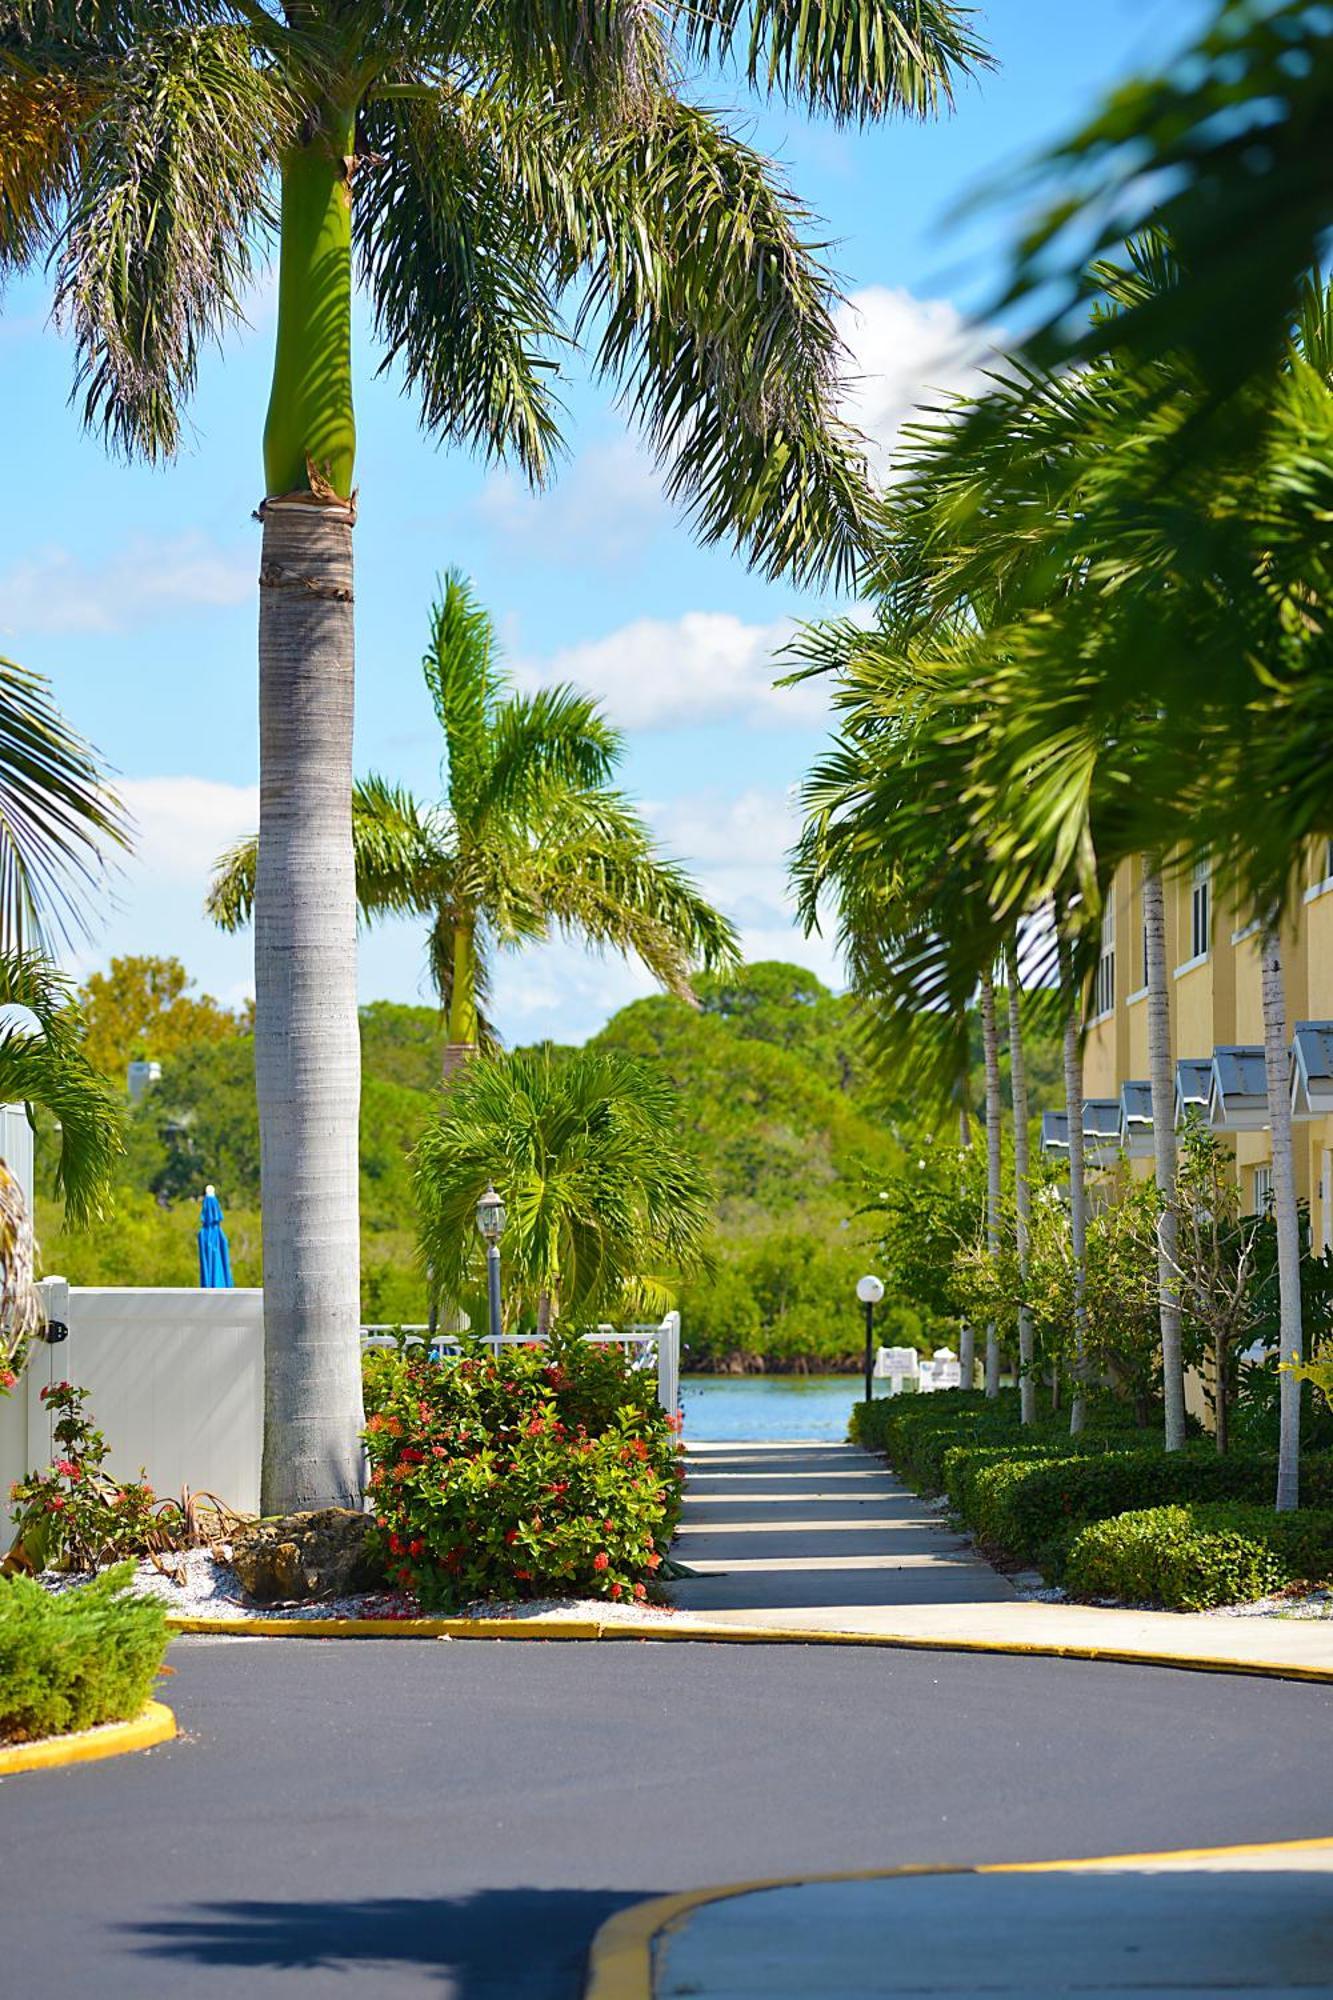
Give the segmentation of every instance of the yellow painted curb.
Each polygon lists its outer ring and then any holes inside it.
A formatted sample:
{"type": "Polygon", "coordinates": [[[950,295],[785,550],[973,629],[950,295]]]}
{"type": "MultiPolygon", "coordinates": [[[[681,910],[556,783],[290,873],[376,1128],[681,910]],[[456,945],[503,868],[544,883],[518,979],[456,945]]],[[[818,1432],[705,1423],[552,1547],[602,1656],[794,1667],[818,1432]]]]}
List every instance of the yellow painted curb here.
{"type": "Polygon", "coordinates": [[[411,1619],[306,1619],[194,1617],[168,1614],[167,1625],[177,1633],[319,1638],[406,1638],[569,1641],[624,1640],[677,1643],[823,1645],[1067,1659],[1274,1678],[1333,1685],[1333,1666],[1165,1652],[1149,1648],[1097,1646],[1019,1639],[974,1639],[961,1636],[699,1623],[689,1624],[627,1620],[431,1617],[411,1619]]]}
{"type": "Polygon", "coordinates": [[[966,1865],[910,1864],[893,1868],[798,1875],[711,1886],[645,1900],[613,1915],[596,1931],[591,1948],[584,2000],[653,2000],[653,1951],[658,1938],[678,1927],[699,1909],[716,1902],[774,1890],[824,1883],[862,1882],[932,1876],[1072,1872],[1168,1862],[1187,1862],[1284,1851],[1333,1848],[1333,1838],[1317,1838],[1039,1862],[966,1865]]]}
{"type": "Polygon", "coordinates": [[[38,1769],[47,1769],[140,1751],[174,1738],[177,1733],[176,1719],[170,1707],[151,1699],[138,1717],[128,1721],[103,1725],[90,1730],[0,1748],[0,1777],[38,1769]]]}

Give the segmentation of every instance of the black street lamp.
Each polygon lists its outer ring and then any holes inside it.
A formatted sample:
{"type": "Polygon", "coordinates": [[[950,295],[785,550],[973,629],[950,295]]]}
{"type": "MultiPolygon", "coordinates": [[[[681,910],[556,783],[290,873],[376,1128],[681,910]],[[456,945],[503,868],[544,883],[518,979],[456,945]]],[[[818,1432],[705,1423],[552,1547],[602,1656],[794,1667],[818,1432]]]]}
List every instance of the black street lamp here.
{"type": "Polygon", "coordinates": [[[502,1326],[500,1265],[499,1241],[505,1224],[505,1206],[491,1184],[477,1203],[476,1216],[477,1226],[487,1246],[487,1283],[490,1337],[496,1345],[497,1358],[502,1326]]]}
{"type": "Polygon", "coordinates": [[[870,1403],[873,1394],[874,1340],[873,1322],[875,1305],[881,1301],[884,1295],[884,1284],[875,1275],[868,1274],[857,1280],[856,1293],[865,1310],[864,1383],[866,1404],[870,1403]]]}

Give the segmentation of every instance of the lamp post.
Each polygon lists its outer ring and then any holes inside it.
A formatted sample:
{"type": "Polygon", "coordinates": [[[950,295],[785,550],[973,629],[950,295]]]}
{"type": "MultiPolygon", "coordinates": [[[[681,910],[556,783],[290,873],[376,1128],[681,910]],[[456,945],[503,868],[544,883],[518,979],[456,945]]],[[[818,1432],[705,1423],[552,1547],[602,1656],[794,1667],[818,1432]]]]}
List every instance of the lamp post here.
{"type": "Polygon", "coordinates": [[[505,1224],[504,1203],[491,1184],[478,1201],[476,1212],[477,1226],[487,1246],[487,1283],[490,1337],[498,1349],[502,1325],[499,1241],[505,1224]]]}
{"type": "Polygon", "coordinates": [[[856,1293],[865,1310],[865,1337],[864,1360],[865,1400],[867,1404],[872,1400],[873,1390],[874,1344],[873,1322],[875,1305],[885,1296],[883,1282],[871,1273],[857,1280],[856,1293]]]}

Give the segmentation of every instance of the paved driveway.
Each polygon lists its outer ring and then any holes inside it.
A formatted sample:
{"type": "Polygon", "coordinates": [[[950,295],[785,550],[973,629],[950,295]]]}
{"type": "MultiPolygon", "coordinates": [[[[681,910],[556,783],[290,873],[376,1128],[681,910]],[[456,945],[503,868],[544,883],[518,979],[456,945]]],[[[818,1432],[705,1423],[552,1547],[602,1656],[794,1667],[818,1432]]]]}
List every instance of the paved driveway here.
{"type": "Polygon", "coordinates": [[[0,1782],[4,1898],[0,1990],[41,2000],[141,2000],[427,1994],[462,2000],[575,2000],[591,1931],[623,1901],[706,1882],[924,1861],[1023,1859],[1311,1835],[1333,1830],[1333,1689],[1096,1663],[782,1646],[268,1641],[242,1638],[177,1642],[168,1692],[187,1738],[148,1755],[0,1782]]]}

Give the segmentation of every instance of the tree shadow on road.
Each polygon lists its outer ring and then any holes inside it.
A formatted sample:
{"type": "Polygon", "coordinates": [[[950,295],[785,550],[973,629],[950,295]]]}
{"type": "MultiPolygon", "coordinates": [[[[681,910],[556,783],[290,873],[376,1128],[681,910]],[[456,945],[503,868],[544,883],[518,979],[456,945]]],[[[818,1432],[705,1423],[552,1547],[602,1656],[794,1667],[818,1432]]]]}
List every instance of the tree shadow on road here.
{"type": "Polygon", "coordinates": [[[375,1970],[378,1989],[393,1988],[395,1973],[435,1974],[452,2000],[576,2000],[582,1990],[589,1946],[596,1930],[611,1914],[653,1892],[505,1889],[455,1897],[316,1902],[243,1900],[194,1905],[184,1914],[122,1926],[145,1953],[214,1968],[269,1968],[282,1972],[375,1970]]]}

